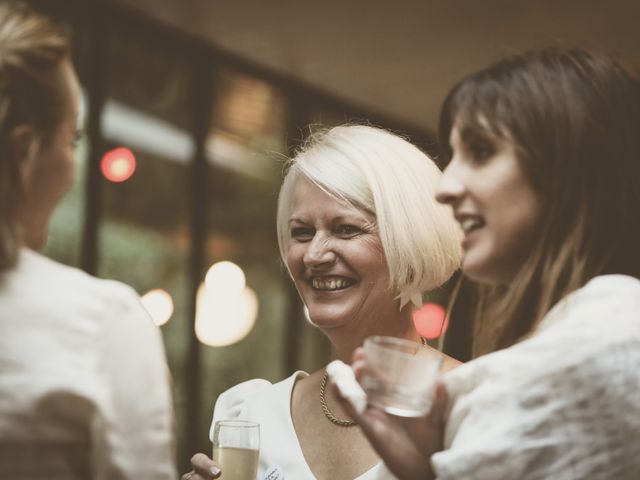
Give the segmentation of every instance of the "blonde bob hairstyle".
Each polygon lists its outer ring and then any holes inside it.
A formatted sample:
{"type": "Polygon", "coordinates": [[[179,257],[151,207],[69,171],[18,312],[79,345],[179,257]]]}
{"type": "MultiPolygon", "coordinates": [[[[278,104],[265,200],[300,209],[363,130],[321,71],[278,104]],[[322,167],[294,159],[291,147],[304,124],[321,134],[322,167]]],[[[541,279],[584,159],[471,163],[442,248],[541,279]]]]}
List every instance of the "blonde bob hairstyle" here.
{"type": "Polygon", "coordinates": [[[300,150],[289,163],[278,199],[277,230],[280,253],[285,266],[289,243],[291,239],[288,223],[293,209],[293,193],[299,178],[305,178],[335,198],[374,215],[376,219],[376,226],[384,252],[390,275],[390,288],[398,291],[401,309],[409,300],[420,307],[422,293],[437,287],[449,279],[459,266],[461,258],[461,231],[449,208],[435,202],[435,190],[442,172],[429,157],[406,140],[383,129],[362,125],[344,125],[312,133],[300,150]]]}

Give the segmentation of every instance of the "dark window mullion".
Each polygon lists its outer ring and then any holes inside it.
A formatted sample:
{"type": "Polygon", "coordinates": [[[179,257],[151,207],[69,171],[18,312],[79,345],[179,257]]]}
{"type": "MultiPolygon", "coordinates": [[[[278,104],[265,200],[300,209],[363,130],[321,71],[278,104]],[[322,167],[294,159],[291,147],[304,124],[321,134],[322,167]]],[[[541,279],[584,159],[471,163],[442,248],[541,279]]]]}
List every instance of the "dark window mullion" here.
{"type": "MultiPolygon", "coordinates": [[[[191,192],[190,210],[191,222],[191,244],[189,264],[189,284],[190,306],[188,328],[188,350],[184,373],[186,380],[186,406],[185,433],[187,458],[201,450],[204,441],[202,423],[200,418],[201,404],[202,359],[200,343],[196,336],[195,329],[197,291],[204,275],[205,257],[205,245],[207,233],[207,222],[209,210],[207,190],[208,180],[208,166],[206,150],[206,143],[211,126],[211,109],[215,96],[214,88],[215,84],[214,79],[215,70],[211,57],[206,50],[194,50],[192,61],[192,69],[193,73],[192,84],[193,139],[195,148],[188,191],[191,192]]],[[[186,471],[188,464],[180,467],[186,471]]],[[[180,458],[180,462],[187,461],[180,458]]]]}
{"type": "Polygon", "coordinates": [[[102,183],[100,171],[100,161],[103,149],[103,140],[101,130],[101,119],[106,97],[108,68],[108,31],[105,24],[107,15],[106,8],[101,1],[96,3],[91,10],[85,6],[84,10],[90,48],[85,51],[90,52],[86,61],[87,96],[88,100],[87,134],[89,143],[88,164],[86,182],[86,196],[85,219],[83,234],[81,265],[84,270],[93,275],[97,274],[98,256],[98,231],[102,215],[102,183]]]}

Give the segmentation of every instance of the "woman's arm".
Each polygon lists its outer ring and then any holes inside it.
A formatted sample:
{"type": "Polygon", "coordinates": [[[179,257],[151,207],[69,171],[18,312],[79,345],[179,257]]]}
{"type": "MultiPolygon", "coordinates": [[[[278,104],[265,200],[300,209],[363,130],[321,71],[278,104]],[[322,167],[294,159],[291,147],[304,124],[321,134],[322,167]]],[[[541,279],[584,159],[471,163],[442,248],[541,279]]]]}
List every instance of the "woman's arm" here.
{"type": "MultiPolygon", "coordinates": [[[[343,400],[342,404],[352,418],[357,421],[366,437],[389,469],[400,480],[427,480],[435,477],[431,465],[431,455],[443,449],[444,422],[443,418],[447,400],[446,391],[443,384],[439,383],[435,391],[431,410],[426,416],[418,418],[402,418],[389,415],[376,407],[368,406],[362,413],[358,413],[349,402],[343,400]]],[[[362,349],[357,349],[354,355],[353,368],[358,378],[366,368],[366,362],[362,349]]],[[[336,386],[332,382],[332,387],[336,393],[338,398],[342,398],[336,386]]]]}

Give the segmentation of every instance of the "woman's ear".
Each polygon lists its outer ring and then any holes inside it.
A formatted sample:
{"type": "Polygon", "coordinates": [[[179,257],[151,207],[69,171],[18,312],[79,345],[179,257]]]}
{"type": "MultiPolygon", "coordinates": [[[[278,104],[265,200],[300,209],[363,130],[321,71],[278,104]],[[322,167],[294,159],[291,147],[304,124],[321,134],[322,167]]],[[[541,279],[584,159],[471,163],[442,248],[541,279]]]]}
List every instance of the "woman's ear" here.
{"type": "Polygon", "coordinates": [[[27,124],[23,124],[15,127],[9,135],[9,140],[11,144],[11,151],[17,164],[21,179],[23,184],[27,181],[33,157],[37,149],[37,139],[33,127],[27,124]]]}

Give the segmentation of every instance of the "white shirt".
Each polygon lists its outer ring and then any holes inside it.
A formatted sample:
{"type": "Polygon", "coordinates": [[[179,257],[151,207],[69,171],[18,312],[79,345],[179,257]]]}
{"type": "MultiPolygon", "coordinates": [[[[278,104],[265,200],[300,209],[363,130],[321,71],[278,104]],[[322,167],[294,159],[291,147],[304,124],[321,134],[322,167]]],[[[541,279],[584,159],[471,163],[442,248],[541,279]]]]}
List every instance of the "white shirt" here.
{"type": "Polygon", "coordinates": [[[432,464],[438,478],[462,480],[539,479],[640,479],[640,281],[629,276],[611,275],[596,278],[558,303],[545,317],[533,336],[509,348],[486,355],[457,368],[446,376],[446,384],[450,397],[450,407],[445,435],[445,450],[432,456],[432,464]]]}
{"type": "Polygon", "coordinates": [[[168,373],[160,334],[146,313],[133,290],[117,282],[96,279],[78,270],[61,265],[31,251],[22,250],[17,268],[0,274],[0,478],[16,480],[27,479],[67,480],[80,479],[109,480],[131,479],[176,480],[173,416],[168,373]]]}
{"type": "MultiPolygon", "coordinates": [[[[295,382],[300,378],[307,376],[307,373],[299,371],[281,382],[275,384],[259,379],[250,380],[233,387],[220,395],[215,405],[210,434],[212,440],[214,424],[218,420],[237,419],[258,422],[260,426],[261,436],[259,469],[257,478],[261,480],[266,479],[268,472],[279,472],[269,477],[269,480],[311,480],[315,479],[303,455],[294,427],[290,409],[292,392],[295,382]]],[[[388,477],[386,469],[381,462],[354,480],[371,480],[388,477]]]]}

